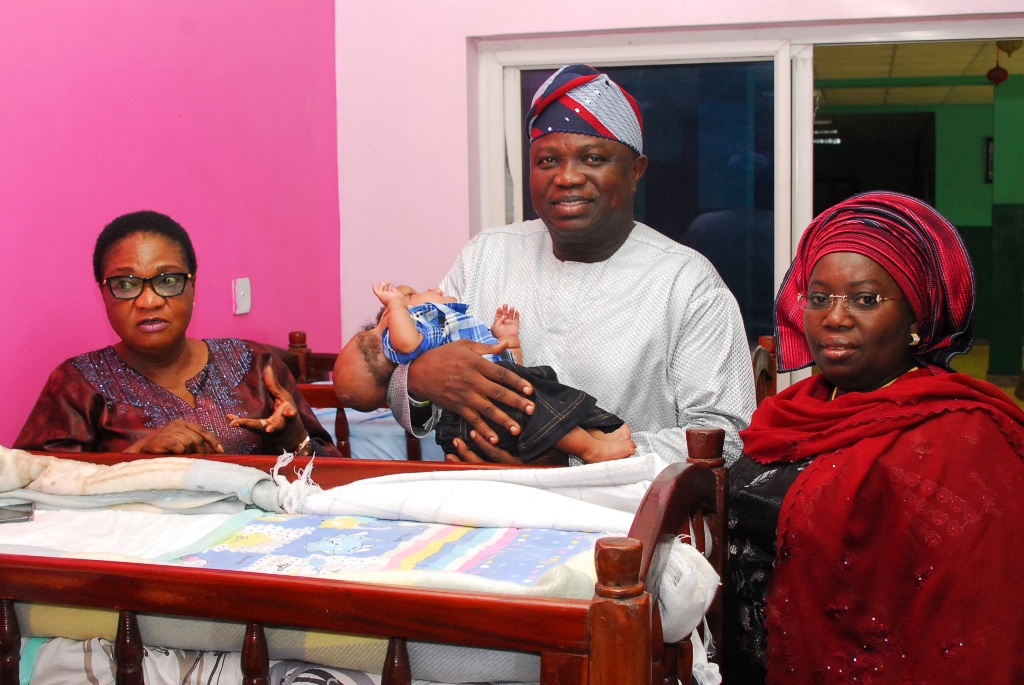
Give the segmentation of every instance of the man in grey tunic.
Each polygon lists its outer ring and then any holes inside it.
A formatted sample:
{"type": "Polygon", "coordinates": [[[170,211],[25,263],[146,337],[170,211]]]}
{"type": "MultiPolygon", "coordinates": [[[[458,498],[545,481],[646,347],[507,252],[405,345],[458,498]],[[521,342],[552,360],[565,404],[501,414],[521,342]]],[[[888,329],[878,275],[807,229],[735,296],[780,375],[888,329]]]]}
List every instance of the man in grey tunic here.
{"type": "MultiPolygon", "coordinates": [[[[668,462],[686,459],[686,427],[720,427],[726,430],[725,452],[730,464],[742,451],[737,432],[747,425],[755,405],[753,379],[742,319],[735,300],[707,258],[633,220],[633,198],[648,161],[642,154],[641,114],[634,100],[607,76],[581,64],[559,69],[538,91],[530,111],[528,131],[531,139],[531,195],[540,220],[488,229],[467,243],[440,287],[478,312],[490,312],[507,302],[521,312],[520,336],[525,365],[552,365],[562,383],[584,390],[631,425],[638,454],[655,452],[668,462]]],[[[497,437],[480,416],[484,415],[515,433],[519,428],[500,407],[510,405],[531,413],[528,384],[480,355],[498,348],[462,340],[430,351],[393,373],[387,398],[401,424],[418,436],[426,435],[438,417],[438,405],[462,415],[474,428],[477,447],[493,461],[515,460],[493,445],[497,437]]],[[[470,450],[461,448],[450,460],[480,460],[470,450]]]]}

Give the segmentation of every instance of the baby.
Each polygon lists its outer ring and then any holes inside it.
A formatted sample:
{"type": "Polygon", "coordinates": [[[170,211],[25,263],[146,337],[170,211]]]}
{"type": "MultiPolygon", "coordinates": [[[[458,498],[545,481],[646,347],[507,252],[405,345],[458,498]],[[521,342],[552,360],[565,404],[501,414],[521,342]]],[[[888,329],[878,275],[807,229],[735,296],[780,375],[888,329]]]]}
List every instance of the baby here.
{"type": "MultiPolygon", "coordinates": [[[[376,324],[353,337],[341,352],[335,369],[334,382],[336,392],[347,405],[360,410],[370,410],[384,403],[391,374],[398,363],[409,363],[425,351],[459,339],[469,339],[486,344],[509,343],[509,349],[502,355],[486,355],[489,359],[515,372],[534,387],[535,412],[531,416],[510,407],[505,410],[522,428],[520,435],[513,435],[504,427],[485,419],[500,437],[497,446],[530,463],[567,464],[569,454],[587,463],[623,458],[636,452],[629,426],[617,417],[598,408],[594,398],[581,391],[558,383],[556,373],[549,367],[523,367],[519,340],[519,314],[512,306],[504,305],[497,310],[490,331],[483,321],[467,313],[468,306],[434,288],[420,293],[407,286],[392,288],[390,282],[381,282],[372,288],[384,306],[376,324]]],[[[436,428],[436,439],[448,455],[457,453],[453,441],[457,437],[471,450],[480,454],[470,434],[471,426],[456,413],[444,410],[436,428]]]]}
{"type": "Polygon", "coordinates": [[[391,287],[390,280],[373,285],[373,291],[385,308],[381,318],[387,317],[382,339],[384,353],[392,361],[402,364],[409,363],[425,351],[456,340],[468,339],[487,344],[508,343],[508,356],[486,355],[492,362],[511,361],[522,363],[518,333],[519,328],[518,313],[514,308],[505,305],[497,311],[490,331],[481,320],[467,313],[468,305],[457,302],[455,297],[445,296],[438,287],[418,293],[409,286],[391,287]]]}

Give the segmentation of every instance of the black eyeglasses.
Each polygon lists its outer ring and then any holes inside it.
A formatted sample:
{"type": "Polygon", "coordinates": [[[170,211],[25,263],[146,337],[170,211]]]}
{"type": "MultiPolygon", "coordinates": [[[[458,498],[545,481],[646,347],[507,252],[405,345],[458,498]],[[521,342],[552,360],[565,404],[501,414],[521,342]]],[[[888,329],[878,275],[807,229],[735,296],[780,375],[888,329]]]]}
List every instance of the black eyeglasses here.
{"type": "Polygon", "coordinates": [[[183,293],[188,281],[194,275],[186,273],[165,273],[148,278],[144,278],[132,275],[112,276],[103,280],[101,285],[106,285],[114,298],[120,300],[133,300],[141,295],[147,283],[149,284],[155,293],[160,296],[166,298],[178,296],[183,293]]]}

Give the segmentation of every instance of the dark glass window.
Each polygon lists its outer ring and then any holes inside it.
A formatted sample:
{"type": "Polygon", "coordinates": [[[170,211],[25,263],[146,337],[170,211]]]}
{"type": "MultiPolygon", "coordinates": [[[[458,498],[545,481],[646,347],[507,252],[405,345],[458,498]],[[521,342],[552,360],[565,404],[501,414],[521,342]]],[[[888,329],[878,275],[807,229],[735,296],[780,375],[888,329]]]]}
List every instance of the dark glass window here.
{"type": "MultiPolygon", "coordinates": [[[[647,172],[637,191],[635,218],[667,236],[704,254],[715,266],[740,303],[749,339],[771,334],[774,293],[774,90],[773,62],[724,63],[602,68],[639,102],[644,121],[644,151],[650,160],[647,172]]],[[[533,95],[554,70],[523,70],[520,75],[523,124],[533,95]]],[[[523,142],[524,219],[537,219],[529,192],[529,140],[523,142]]]]}

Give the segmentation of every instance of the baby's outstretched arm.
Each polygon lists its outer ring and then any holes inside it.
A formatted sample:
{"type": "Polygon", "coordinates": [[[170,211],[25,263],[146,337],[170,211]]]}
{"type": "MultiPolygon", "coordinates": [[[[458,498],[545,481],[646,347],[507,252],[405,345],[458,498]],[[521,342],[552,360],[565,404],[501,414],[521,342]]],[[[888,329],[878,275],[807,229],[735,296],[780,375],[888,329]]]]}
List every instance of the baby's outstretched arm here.
{"type": "Polygon", "coordinates": [[[406,295],[397,289],[391,287],[390,280],[373,285],[373,292],[387,308],[389,338],[391,346],[398,352],[405,354],[415,351],[419,346],[423,338],[408,311],[408,305],[406,295]]]}
{"type": "Polygon", "coordinates": [[[509,343],[508,348],[514,356],[518,364],[522,364],[522,354],[520,341],[518,336],[520,320],[519,312],[512,306],[505,304],[497,309],[492,327],[492,333],[498,340],[509,343]]]}

